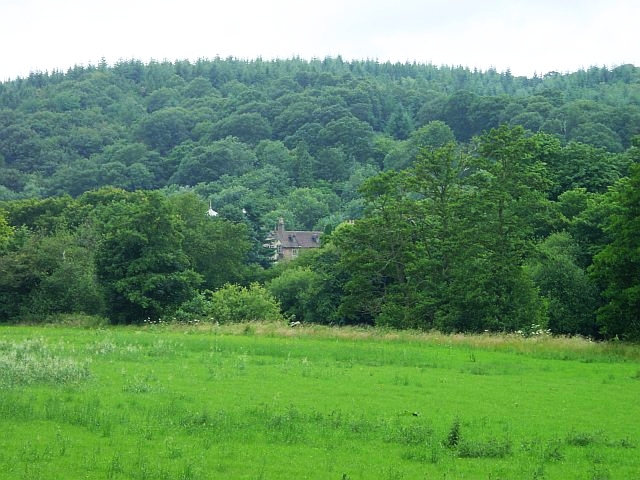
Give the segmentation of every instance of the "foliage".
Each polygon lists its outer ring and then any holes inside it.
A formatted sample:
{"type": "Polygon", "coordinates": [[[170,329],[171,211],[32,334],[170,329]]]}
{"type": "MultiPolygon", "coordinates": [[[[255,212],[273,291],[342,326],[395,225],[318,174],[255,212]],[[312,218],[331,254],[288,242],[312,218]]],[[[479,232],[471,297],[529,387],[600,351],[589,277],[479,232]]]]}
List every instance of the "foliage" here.
{"type": "MultiPolygon", "coordinates": [[[[629,147],[640,126],[637,98],[638,68],[626,64],[612,69],[599,66],[565,75],[551,74],[529,78],[445,66],[380,63],[373,60],[345,62],[334,59],[253,61],[217,58],[195,62],[119,62],[112,66],[77,66],[67,72],[37,73],[0,84],[0,180],[6,198],[69,193],[74,195],[107,185],[131,188],[157,188],[171,184],[192,185],[200,181],[210,182],[226,174],[237,174],[244,166],[217,159],[209,173],[204,160],[225,157],[218,151],[209,151],[216,143],[232,137],[253,154],[261,141],[280,141],[292,152],[301,142],[306,145],[310,170],[288,175],[300,187],[312,187],[319,179],[333,183],[343,179],[352,163],[364,164],[373,161],[382,166],[375,140],[385,135],[398,147],[384,162],[389,168],[408,168],[419,146],[439,147],[452,140],[466,142],[502,124],[521,125],[531,131],[551,133],[564,143],[587,144],[590,148],[607,150],[612,157],[604,169],[620,164],[617,155],[629,147]],[[198,146],[184,159],[177,153],[198,146]]],[[[571,158],[563,159],[559,171],[580,176],[571,158]]],[[[277,165],[277,158],[266,158],[267,163],[277,165]]],[[[559,178],[560,185],[572,178],[559,178]]]]}
{"type": "Polygon", "coordinates": [[[568,233],[560,232],[551,235],[538,245],[538,253],[529,260],[528,267],[534,283],[547,303],[547,328],[555,334],[578,334],[589,337],[598,336],[598,330],[595,321],[595,312],[599,304],[599,293],[597,287],[589,277],[584,269],[577,264],[579,247],[568,233]]]}
{"type": "Polygon", "coordinates": [[[103,206],[97,213],[98,229],[100,236],[96,251],[96,272],[105,290],[110,315],[116,323],[140,322],[145,319],[157,320],[170,310],[193,297],[202,277],[190,268],[189,260],[182,248],[181,220],[171,210],[165,198],[157,192],[139,192],[127,195],[126,199],[103,206]]]}
{"type": "Polygon", "coordinates": [[[629,265],[619,258],[633,254],[634,222],[623,228],[621,218],[631,221],[629,193],[619,194],[637,164],[640,126],[638,66],[593,67],[570,73],[515,78],[512,73],[420,64],[335,59],[250,60],[227,59],[144,63],[134,60],[31,75],[0,83],[0,315],[3,322],[79,313],[102,313],[119,323],[171,317],[201,289],[214,291],[229,283],[243,285],[267,279],[280,296],[287,314],[321,323],[359,323],[452,331],[518,331],[535,324],[558,333],[634,337],[635,324],[625,311],[633,309],[633,282],[623,278],[629,265]],[[290,268],[272,269],[265,238],[281,216],[290,228],[324,230],[323,249],[290,268]],[[596,328],[592,312],[603,303],[596,328]],[[204,216],[209,203],[219,216],[204,216]],[[594,263],[592,280],[584,273],[594,263]]]}
{"type": "Polygon", "coordinates": [[[434,328],[462,331],[502,330],[513,331],[524,325],[541,322],[544,308],[533,284],[523,268],[535,230],[532,218],[545,225],[543,213],[547,206],[543,191],[546,184],[545,173],[540,157],[546,155],[547,144],[543,135],[527,136],[522,128],[497,128],[477,140],[479,156],[470,156],[452,144],[433,150],[423,149],[412,167],[399,173],[386,172],[367,181],[362,191],[369,206],[363,219],[335,232],[331,239],[340,252],[341,269],[350,273],[340,308],[343,315],[366,322],[406,328],[434,328]]]}
{"type": "Polygon", "coordinates": [[[251,321],[277,321],[282,320],[279,303],[265,288],[255,282],[247,287],[231,284],[227,284],[214,292],[204,291],[201,298],[198,302],[196,313],[207,318],[211,321],[221,323],[235,323],[251,321]]]}
{"type": "Polygon", "coordinates": [[[248,254],[251,247],[248,228],[245,224],[221,218],[212,218],[205,214],[207,207],[205,202],[192,192],[183,192],[170,196],[167,200],[174,215],[178,215],[181,221],[182,249],[188,259],[189,265],[202,276],[202,288],[214,290],[229,282],[242,282],[246,276],[248,254]]]}
{"type": "Polygon", "coordinates": [[[14,229],[8,223],[5,217],[4,212],[0,211],[0,254],[5,253],[6,249],[13,234],[14,229]]]}
{"type": "Polygon", "coordinates": [[[81,234],[62,231],[50,236],[31,233],[22,228],[12,240],[7,252],[0,257],[0,270],[4,273],[0,278],[0,320],[6,321],[18,318],[24,318],[41,321],[55,314],[72,313],[101,314],[104,309],[104,302],[95,272],[93,251],[81,234]]]}
{"type": "Polygon", "coordinates": [[[640,238],[637,234],[640,227],[640,166],[634,164],[630,177],[620,182],[610,194],[620,209],[619,213],[610,217],[605,224],[605,231],[611,236],[611,241],[595,256],[592,271],[595,278],[604,285],[603,295],[606,302],[598,312],[598,320],[606,337],[611,338],[618,336],[636,341],[640,339],[640,320],[638,316],[640,309],[640,238]]]}
{"type": "Polygon", "coordinates": [[[86,362],[79,362],[73,358],[61,355],[44,342],[44,338],[35,338],[18,343],[0,341],[0,389],[17,388],[36,384],[53,385],[57,386],[78,384],[87,380],[91,376],[89,368],[86,362]]]}

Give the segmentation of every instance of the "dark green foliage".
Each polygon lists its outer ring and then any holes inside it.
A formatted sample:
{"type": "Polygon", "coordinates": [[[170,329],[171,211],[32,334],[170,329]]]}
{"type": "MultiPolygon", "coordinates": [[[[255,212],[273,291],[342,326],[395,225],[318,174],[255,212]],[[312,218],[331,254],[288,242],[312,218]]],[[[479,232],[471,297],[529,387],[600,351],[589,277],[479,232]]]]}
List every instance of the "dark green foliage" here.
{"type": "Polygon", "coordinates": [[[340,268],[349,274],[340,310],[344,316],[362,322],[405,328],[438,328],[449,331],[512,331],[543,320],[543,303],[524,267],[538,223],[540,228],[546,224],[544,212],[548,207],[542,190],[547,185],[544,168],[539,159],[546,149],[545,136],[527,136],[522,128],[500,128],[478,139],[478,156],[467,155],[452,143],[436,150],[422,149],[413,167],[400,173],[388,172],[366,181],[362,191],[368,206],[363,219],[336,231],[331,239],[340,253],[340,268]]]}
{"type": "Polygon", "coordinates": [[[33,75],[0,84],[0,199],[4,213],[0,218],[0,251],[3,317],[104,310],[113,320],[126,322],[165,316],[195,297],[197,287],[215,290],[225,285],[269,278],[287,314],[321,323],[372,323],[403,328],[438,328],[449,331],[516,330],[538,324],[557,333],[599,335],[592,318],[599,294],[605,292],[599,322],[603,335],[635,338],[634,222],[633,196],[624,186],[639,160],[640,109],[637,102],[639,69],[629,65],[528,78],[503,73],[414,64],[396,64],[336,59],[253,61],[217,58],[212,60],[143,63],[134,60],[33,75]],[[324,248],[290,269],[271,270],[265,238],[281,216],[292,229],[325,229],[324,248]],[[66,290],[61,286],[68,275],[81,280],[66,290]],[[219,217],[206,217],[209,200],[219,217]],[[583,273],[594,262],[592,280],[583,273]]]}
{"type": "Polygon", "coordinates": [[[179,161],[175,174],[170,178],[170,182],[185,185],[194,185],[204,182],[211,182],[217,180],[223,175],[241,175],[255,166],[257,160],[252,150],[245,144],[232,137],[215,141],[206,146],[189,142],[180,146],[179,161]]]}
{"type": "Polygon", "coordinates": [[[547,328],[555,334],[578,334],[590,337],[598,336],[598,332],[595,320],[595,312],[599,303],[598,289],[595,284],[588,276],[584,268],[580,267],[577,263],[579,257],[578,246],[568,233],[562,232],[551,235],[538,246],[538,253],[531,258],[529,265],[531,278],[538,289],[547,302],[547,328]]]}
{"type": "Polygon", "coordinates": [[[9,241],[4,254],[0,256],[0,269],[3,273],[0,277],[0,320],[5,321],[22,318],[40,321],[51,315],[65,313],[74,313],[99,314],[103,312],[104,304],[95,273],[91,240],[82,236],[82,232],[72,233],[63,230],[49,236],[31,233],[24,227],[16,231],[9,241]]]}
{"type": "Polygon", "coordinates": [[[238,223],[222,218],[212,218],[205,214],[208,207],[206,203],[193,193],[183,192],[168,198],[168,202],[173,211],[181,220],[182,250],[187,257],[190,266],[202,276],[202,288],[214,290],[230,282],[243,282],[246,276],[247,258],[251,246],[248,226],[242,223],[238,223]]]}
{"type": "Polygon", "coordinates": [[[605,232],[609,234],[611,240],[594,258],[592,272],[597,281],[605,287],[603,293],[606,303],[598,312],[598,321],[606,338],[620,337],[636,341],[640,339],[640,270],[640,196],[640,166],[634,165],[629,178],[623,180],[612,190],[610,199],[621,208],[618,213],[611,216],[605,223],[605,232]]]}
{"type": "Polygon", "coordinates": [[[188,257],[183,249],[182,221],[171,210],[165,198],[157,192],[141,192],[127,195],[127,199],[106,205],[97,211],[98,229],[100,236],[96,251],[96,268],[97,274],[106,291],[106,297],[110,314],[116,323],[140,322],[146,319],[157,320],[163,315],[193,297],[202,277],[191,268],[188,257]]]}
{"type": "Polygon", "coordinates": [[[456,418],[452,424],[448,433],[445,441],[445,445],[450,448],[454,448],[458,446],[461,440],[461,423],[459,418],[456,418]]]}
{"type": "Polygon", "coordinates": [[[139,123],[138,130],[139,138],[146,143],[149,147],[157,150],[162,154],[166,154],[174,147],[190,137],[189,136],[193,121],[191,116],[186,109],[177,107],[170,107],[152,112],[139,123]]]}
{"type": "MultiPolygon", "coordinates": [[[[397,141],[405,141],[428,122],[441,122],[455,134],[455,140],[465,142],[504,123],[557,135],[563,142],[576,141],[617,153],[629,147],[640,126],[640,112],[635,101],[638,69],[628,65],[611,70],[595,68],[566,75],[550,75],[528,79],[490,70],[486,72],[429,65],[380,63],[372,61],[335,62],[331,59],[307,61],[299,59],[250,62],[220,58],[191,62],[120,62],[112,67],[76,67],[68,72],[41,73],[1,84],[0,95],[0,170],[4,185],[17,194],[32,195],[34,191],[24,191],[28,180],[20,175],[46,172],[44,176],[32,178],[40,192],[77,194],[103,185],[118,185],[128,188],[156,188],[168,183],[171,173],[160,171],[175,147],[188,140],[201,141],[203,147],[231,135],[252,148],[263,140],[281,140],[291,149],[303,141],[313,158],[325,148],[339,149],[348,161],[366,162],[373,158],[372,136],[385,133],[397,141]],[[116,160],[128,167],[136,162],[146,167],[114,176],[81,163],[70,169],[74,162],[96,156],[96,168],[111,162],[99,157],[114,144],[130,144],[140,141],[157,157],[149,165],[148,152],[128,161],[116,160]],[[78,182],[67,178],[80,169],[88,171],[93,181],[78,182]],[[584,81],[599,77],[599,82],[584,81]]],[[[339,180],[343,173],[332,178],[321,168],[313,179],[339,180]]],[[[178,183],[193,182],[182,175],[170,181],[178,183]]],[[[307,178],[297,185],[311,186],[307,178]]]]}

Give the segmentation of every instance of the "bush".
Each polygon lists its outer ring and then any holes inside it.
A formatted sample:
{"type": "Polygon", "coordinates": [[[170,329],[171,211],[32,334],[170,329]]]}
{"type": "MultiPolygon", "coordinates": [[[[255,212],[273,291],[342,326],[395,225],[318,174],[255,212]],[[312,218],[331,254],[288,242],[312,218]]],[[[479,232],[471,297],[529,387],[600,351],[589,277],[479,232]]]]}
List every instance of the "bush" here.
{"type": "Polygon", "coordinates": [[[318,274],[314,272],[309,268],[290,268],[283,271],[280,275],[269,282],[268,287],[269,292],[277,299],[285,315],[290,318],[303,322],[313,322],[320,319],[316,318],[318,293],[318,274]]]}
{"type": "Polygon", "coordinates": [[[214,292],[208,291],[203,292],[192,304],[197,307],[199,315],[220,323],[234,323],[250,321],[279,321],[284,319],[278,303],[270,293],[261,285],[255,283],[247,287],[229,284],[214,292]]]}

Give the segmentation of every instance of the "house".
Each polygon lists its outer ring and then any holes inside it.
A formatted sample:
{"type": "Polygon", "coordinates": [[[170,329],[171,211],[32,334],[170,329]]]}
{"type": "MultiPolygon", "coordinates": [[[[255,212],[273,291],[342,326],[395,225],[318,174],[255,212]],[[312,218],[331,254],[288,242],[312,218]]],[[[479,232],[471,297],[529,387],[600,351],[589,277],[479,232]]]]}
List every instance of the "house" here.
{"type": "Polygon", "coordinates": [[[319,231],[291,231],[285,230],[284,219],[280,218],[277,225],[276,230],[272,231],[268,238],[268,242],[266,246],[275,250],[273,257],[274,261],[289,260],[297,257],[301,249],[316,248],[320,247],[320,235],[323,233],[319,231]]]}

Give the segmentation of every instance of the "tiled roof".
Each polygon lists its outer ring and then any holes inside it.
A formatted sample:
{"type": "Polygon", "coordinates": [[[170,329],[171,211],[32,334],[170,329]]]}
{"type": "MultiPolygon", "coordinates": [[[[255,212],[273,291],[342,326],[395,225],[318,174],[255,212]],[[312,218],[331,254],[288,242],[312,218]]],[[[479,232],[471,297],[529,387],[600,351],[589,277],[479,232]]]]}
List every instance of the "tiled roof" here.
{"type": "Polygon", "coordinates": [[[320,246],[320,234],[323,232],[315,231],[292,231],[280,230],[274,232],[274,238],[281,243],[282,248],[312,248],[320,246]]]}
{"type": "Polygon", "coordinates": [[[321,231],[289,231],[284,229],[284,220],[280,218],[276,230],[271,233],[271,237],[274,242],[278,242],[283,248],[314,248],[320,246],[320,239],[321,231]]]}

